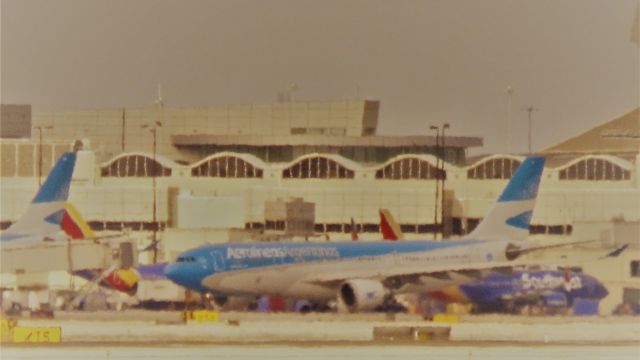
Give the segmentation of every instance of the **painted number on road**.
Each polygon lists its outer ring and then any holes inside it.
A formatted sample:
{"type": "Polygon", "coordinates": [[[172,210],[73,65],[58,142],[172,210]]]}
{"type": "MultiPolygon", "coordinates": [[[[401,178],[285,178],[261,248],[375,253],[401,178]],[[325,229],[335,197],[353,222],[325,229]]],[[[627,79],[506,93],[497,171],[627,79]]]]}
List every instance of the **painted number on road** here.
{"type": "Polygon", "coordinates": [[[13,330],[13,342],[20,343],[59,343],[61,340],[61,328],[57,327],[43,328],[15,327],[13,330]]]}

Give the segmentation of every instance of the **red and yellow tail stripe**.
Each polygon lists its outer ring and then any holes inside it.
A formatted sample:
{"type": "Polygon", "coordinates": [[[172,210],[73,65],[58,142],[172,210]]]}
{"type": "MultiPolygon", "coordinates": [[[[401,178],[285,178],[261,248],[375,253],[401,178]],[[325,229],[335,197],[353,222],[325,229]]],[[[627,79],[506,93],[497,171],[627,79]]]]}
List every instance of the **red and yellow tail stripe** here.
{"type": "Polygon", "coordinates": [[[404,237],[399,225],[396,222],[388,209],[379,209],[380,221],[380,231],[383,237],[383,240],[394,241],[400,240],[404,237]]]}
{"type": "Polygon", "coordinates": [[[139,272],[132,268],[127,269],[118,269],[113,271],[105,278],[104,282],[112,288],[123,292],[130,293],[135,293],[136,286],[140,278],[139,272]]]}
{"type": "Polygon", "coordinates": [[[65,209],[61,222],[61,228],[67,235],[73,239],[89,239],[94,237],[93,232],[89,226],[84,220],[79,213],[71,203],[67,203],[65,209]]]}

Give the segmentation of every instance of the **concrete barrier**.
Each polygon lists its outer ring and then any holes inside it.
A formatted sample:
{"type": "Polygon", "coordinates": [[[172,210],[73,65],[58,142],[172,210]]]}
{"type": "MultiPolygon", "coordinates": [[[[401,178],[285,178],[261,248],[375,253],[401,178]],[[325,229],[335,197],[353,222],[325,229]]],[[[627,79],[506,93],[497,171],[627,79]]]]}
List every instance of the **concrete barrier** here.
{"type": "Polygon", "coordinates": [[[428,327],[418,327],[413,329],[413,334],[414,340],[422,341],[429,340],[441,341],[445,341],[450,339],[451,327],[447,326],[432,326],[428,327]]]}
{"type": "Polygon", "coordinates": [[[373,341],[382,341],[413,340],[413,328],[408,326],[379,326],[373,328],[373,341]]]}
{"type": "Polygon", "coordinates": [[[449,335],[451,330],[449,326],[377,326],[373,328],[373,341],[425,341],[432,340],[443,341],[449,339],[449,335]]]}
{"type": "Polygon", "coordinates": [[[65,342],[127,343],[156,342],[190,343],[197,342],[244,342],[248,343],[273,342],[343,342],[448,340],[462,342],[484,342],[581,343],[640,342],[640,329],[637,318],[627,317],[595,318],[591,317],[572,319],[569,323],[563,322],[566,317],[521,317],[489,316],[472,317],[462,316],[459,323],[441,324],[419,320],[392,321],[372,320],[364,315],[350,317],[343,314],[323,314],[317,317],[293,314],[220,313],[218,322],[184,322],[180,311],[154,320],[146,313],[130,316],[124,321],[121,313],[108,313],[121,320],[103,321],[104,313],[84,314],[83,319],[19,319],[20,327],[61,327],[65,342]]]}

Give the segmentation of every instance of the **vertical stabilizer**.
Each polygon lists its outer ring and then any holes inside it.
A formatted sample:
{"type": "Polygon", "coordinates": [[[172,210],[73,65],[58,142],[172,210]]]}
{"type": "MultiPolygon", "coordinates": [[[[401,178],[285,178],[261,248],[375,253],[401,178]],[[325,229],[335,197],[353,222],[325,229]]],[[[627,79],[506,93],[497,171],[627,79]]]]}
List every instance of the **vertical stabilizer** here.
{"type": "Polygon", "coordinates": [[[355,223],[353,218],[351,218],[350,227],[351,239],[352,241],[356,241],[360,238],[359,237],[356,224],[355,223]]]}
{"type": "Polygon", "coordinates": [[[544,157],[529,157],[520,165],[496,202],[474,231],[464,238],[483,240],[523,240],[529,235],[529,227],[545,162],[544,157]]]}
{"type": "Polygon", "coordinates": [[[383,237],[383,240],[392,241],[402,240],[404,236],[399,225],[397,223],[388,209],[379,209],[380,221],[380,231],[383,237]]]}
{"type": "Polygon", "coordinates": [[[29,206],[25,214],[20,218],[2,234],[2,240],[6,240],[17,239],[25,236],[40,235],[44,236],[58,232],[65,209],[72,177],[77,155],[75,152],[69,152],[62,155],[49,174],[41,187],[29,206]]]}

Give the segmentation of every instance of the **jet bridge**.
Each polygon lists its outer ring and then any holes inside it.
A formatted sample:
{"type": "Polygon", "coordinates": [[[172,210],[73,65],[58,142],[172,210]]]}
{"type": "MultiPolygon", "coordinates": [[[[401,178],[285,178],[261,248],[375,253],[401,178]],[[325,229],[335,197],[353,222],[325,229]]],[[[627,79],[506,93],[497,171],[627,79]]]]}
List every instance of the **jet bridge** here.
{"type": "Polygon", "coordinates": [[[67,271],[71,272],[89,269],[107,269],[115,266],[125,268],[137,266],[137,248],[132,240],[120,237],[116,238],[93,240],[69,240],[46,242],[30,246],[15,248],[6,247],[1,250],[0,271],[6,274],[23,274],[56,271],[67,271]]]}

